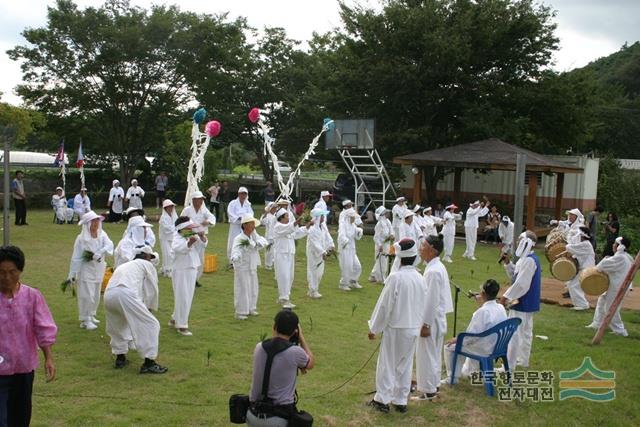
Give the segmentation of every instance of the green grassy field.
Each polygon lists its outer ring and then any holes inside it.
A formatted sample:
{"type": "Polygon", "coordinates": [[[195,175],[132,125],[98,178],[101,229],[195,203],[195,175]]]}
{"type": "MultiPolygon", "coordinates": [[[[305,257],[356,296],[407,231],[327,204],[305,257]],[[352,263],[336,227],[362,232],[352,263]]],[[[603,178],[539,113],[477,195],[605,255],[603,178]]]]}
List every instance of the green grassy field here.
{"type": "MultiPolygon", "coordinates": [[[[123,370],[114,370],[102,305],[98,317],[102,322],[96,332],[79,329],[76,302],[69,293],[63,294],[57,284],[66,278],[74,239],[78,232],[77,225],[56,225],[51,223],[52,211],[29,211],[28,227],[11,227],[11,242],[23,249],[28,259],[22,280],[43,292],[60,330],[54,350],[58,371],[57,381],[46,384],[40,367],[36,377],[32,426],[195,426],[228,425],[228,397],[234,393],[246,393],[250,387],[252,351],[262,336],[271,334],[272,317],[279,310],[273,272],[259,270],[260,285],[259,316],[243,322],[233,319],[233,272],[223,270],[202,276],[203,287],[196,290],[190,321],[193,337],[180,336],[166,325],[171,315],[173,300],[170,279],[160,279],[160,310],[156,314],[162,326],[159,362],[169,367],[167,375],[138,375],[139,359],[136,352],[130,353],[131,364],[123,370]]],[[[439,398],[433,402],[410,403],[408,414],[377,414],[365,406],[375,386],[375,355],[362,371],[343,387],[327,394],[354,374],[374,352],[378,343],[367,340],[367,322],[382,287],[365,282],[373,263],[372,238],[366,235],[358,244],[358,252],[363,265],[362,290],[343,292],[338,289],[339,272],[337,261],[329,260],[321,287],[322,299],[313,301],[306,296],[304,241],[299,242],[292,298],[310,346],[316,357],[316,368],[298,379],[299,407],[313,414],[317,426],[400,426],[433,423],[440,425],[640,425],[640,313],[623,311],[623,319],[631,336],[623,338],[608,333],[600,346],[589,346],[593,331],[584,328],[591,320],[594,311],[576,312],[556,306],[544,305],[535,317],[534,334],[548,336],[548,340],[534,339],[530,369],[554,371],[555,402],[503,402],[486,397],[481,387],[463,383],[452,388],[444,387],[439,398]],[[585,356],[590,356],[599,369],[616,373],[616,399],[610,402],[598,403],[575,399],[558,401],[558,372],[577,368],[585,356]]],[[[463,241],[456,241],[454,264],[446,266],[454,281],[464,289],[476,289],[487,277],[506,282],[506,276],[496,262],[498,251],[495,246],[478,245],[476,262],[462,260],[463,241]]],[[[222,224],[211,231],[208,252],[219,254],[219,264],[224,265],[228,226],[222,224]]],[[[463,296],[459,304],[458,329],[463,330],[476,306],[463,296]]],[[[104,224],[106,232],[117,244],[125,225],[104,224]]],[[[447,338],[451,336],[454,318],[450,316],[447,338]]]]}

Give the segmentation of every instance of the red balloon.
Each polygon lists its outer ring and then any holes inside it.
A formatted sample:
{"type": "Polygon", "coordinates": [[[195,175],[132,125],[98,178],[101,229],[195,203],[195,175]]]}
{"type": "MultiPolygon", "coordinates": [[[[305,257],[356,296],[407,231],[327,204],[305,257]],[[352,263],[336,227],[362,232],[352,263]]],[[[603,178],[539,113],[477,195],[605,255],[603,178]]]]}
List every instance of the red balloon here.
{"type": "Polygon", "coordinates": [[[260,116],[260,112],[259,108],[255,107],[249,111],[248,116],[249,120],[253,123],[255,123],[259,120],[260,116]]]}
{"type": "Polygon", "coordinates": [[[217,120],[212,120],[207,123],[205,127],[205,133],[211,137],[215,137],[219,135],[222,127],[220,122],[216,121],[217,120]]]}

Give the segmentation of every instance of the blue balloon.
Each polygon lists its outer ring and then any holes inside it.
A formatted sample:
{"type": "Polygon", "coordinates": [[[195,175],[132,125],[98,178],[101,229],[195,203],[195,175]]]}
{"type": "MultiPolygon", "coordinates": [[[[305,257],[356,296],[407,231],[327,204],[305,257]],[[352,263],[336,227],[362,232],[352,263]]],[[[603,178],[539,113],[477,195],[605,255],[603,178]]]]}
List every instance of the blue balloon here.
{"type": "Polygon", "coordinates": [[[328,118],[324,118],[323,122],[323,126],[327,125],[329,122],[328,129],[329,131],[333,131],[335,128],[335,123],[332,119],[327,117],[328,118]]]}
{"type": "Polygon", "coordinates": [[[204,122],[205,118],[206,118],[207,112],[204,108],[200,108],[194,113],[193,117],[193,121],[197,124],[200,124],[204,122]]]}

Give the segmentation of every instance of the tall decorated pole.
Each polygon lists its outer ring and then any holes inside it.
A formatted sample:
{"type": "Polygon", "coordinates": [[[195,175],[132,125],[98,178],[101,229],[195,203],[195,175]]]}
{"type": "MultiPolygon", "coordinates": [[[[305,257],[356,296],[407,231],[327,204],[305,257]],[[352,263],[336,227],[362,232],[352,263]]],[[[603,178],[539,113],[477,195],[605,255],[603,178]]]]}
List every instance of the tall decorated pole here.
{"type": "Polygon", "coordinates": [[[82,140],[80,140],[80,144],[79,145],[77,158],[76,162],[76,166],[80,171],[81,188],[85,187],[84,163],[82,140]]]}
{"type": "Polygon", "coordinates": [[[319,134],[314,137],[305,153],[302,157],[297,166],[289,175],[285,181],[280,169],[277,155],[273,149],[275,139],[268,134],[272,130],[264,123],[260,109],[256,107],[250,110],[248,114],[249,120],[260,128],[263,138],[265,155],[270,158],[273,166],[276,180],[281,194],[279,198],[289,200],[293,191],[296,177],[301,176],[301,169],[304,162],[308,160],[311,155],[315,154],[315,150],[322,135],[327,131],[334,129],[335,125],[333,120],[329,118],[324,118],[323,126],[319,134]]]}
{"type": "Polygon", "coordinates": [[[60,168],[60,174],[62,182],[62,186],[64,194],[66,194],[66,168],[65,161],[64,142],[64,138],[62,138],[59,147],[56,157],[54,161],[54,165],[60,168]]]}
{"type": "Polygon", "coordinates": [[[191,155],[188,166],[187,177],[187,190],[185,196],[184,206],[191,206],[191,194],[199,190],[198,185],[204,175],[204,162],[206,153],[210,143],[211,138],[217,137],[221,133],[222,127],[221,123],[216,120],[212,120],[206,123],[203,134],[200,130],[200,126],[204,121],[207,115],[207,111],[203,108],[199,108],[193,115],[191,155]]]}

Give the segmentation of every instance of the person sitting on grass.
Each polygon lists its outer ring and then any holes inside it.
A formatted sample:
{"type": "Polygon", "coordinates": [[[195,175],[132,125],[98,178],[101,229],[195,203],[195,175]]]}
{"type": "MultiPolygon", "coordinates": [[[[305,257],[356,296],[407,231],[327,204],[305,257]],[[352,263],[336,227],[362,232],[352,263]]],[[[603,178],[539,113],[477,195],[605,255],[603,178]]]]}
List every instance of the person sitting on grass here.
{"type": "Polygon", "coordinates": [[[304,374],[313,368],[315,363],[314,357],[302,332],[297,315],[292,310],[284,309],[275,316],[273,328],[273,338],[264,341],[256,345],[253,358],[253,371],[250,395],[250,406],[246,416],[248,425],[253,427],[270,426],[287,426],[291,417],[297,412],[296,403],[296,379],[298,370],[304,374]],[[263,386],[265,369],[269,353],[273,355],[268,386],[263,386]],[[260,404],[265,400],[270,402],[266,405],[260,404]]]}
{"type": "MultiPolygon", "coordinates": [[[[476,296],[476,301],[481,305],[473,314],[470,322],[465,332],[477,334],[485,331],[506,320],[507,316],[504,306],[497,302],[497,297],[501,286],[494,279],[489,279],[482,286],[480,294],[476,296]]],[[[483,356],[488,356],[494,349],[497,337],[495,334],[487,337],[480,338],[468,337],[463,342],[462,351],[483,356]]],[[[469,359],[463,356],[457,356],[456,370],[454,376],[454,381],[457,381],[460,376],[467,377],[473,372],[479,371],[479,364],[476,360],[469,359]]],[[[457,341],[456,338],[452,338],[444,345],[444,355],[447,377],[441,381],[441,384],[450,384],[453,362],[454,353],[457,341]]]]}
{"type": "Polygon", "coordinates": [[[158,279],[155,264],[158,260],[158,255],[150,246],[144,246],[136,249],[135,258],[118,267],[110,279],[104,294],[106,318],[106,332],[111,338],[110,344],[113,354],[116,355],[115,368],[120,369],[125,367],[128,363],[126,356],[129,348],[135,348],[144,360],[139,372],[143,374],[164,374],[169,369],[158,364],[156,360],[158,354],[160,326],[158,320],[151,314],[151,310],[157,310],[159,300],[158,279]]]}

